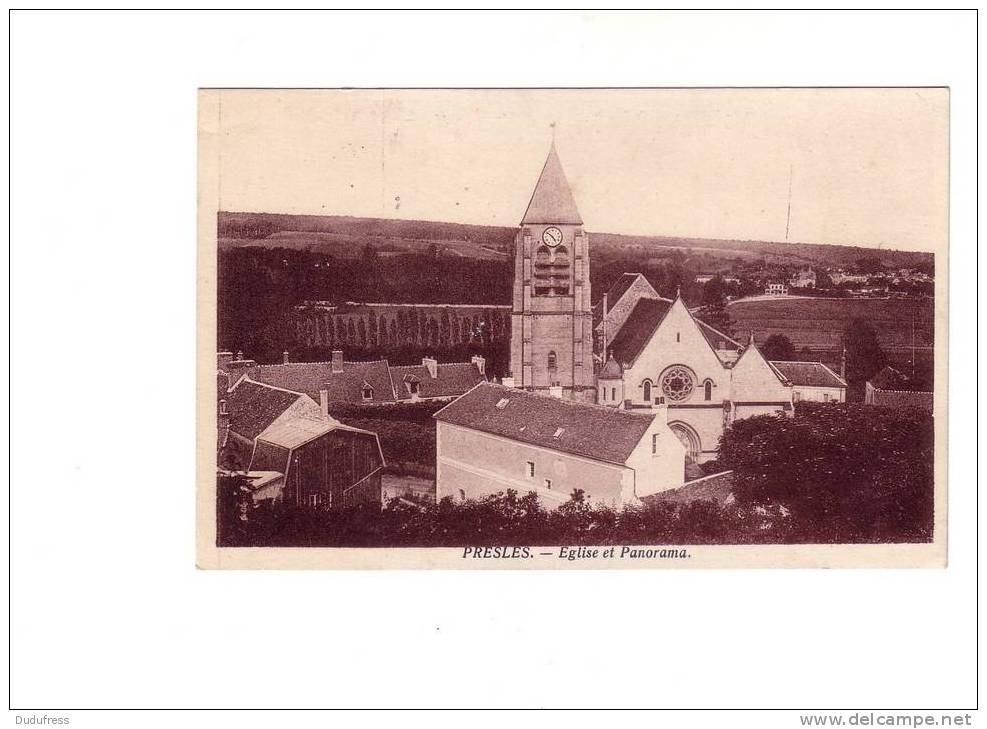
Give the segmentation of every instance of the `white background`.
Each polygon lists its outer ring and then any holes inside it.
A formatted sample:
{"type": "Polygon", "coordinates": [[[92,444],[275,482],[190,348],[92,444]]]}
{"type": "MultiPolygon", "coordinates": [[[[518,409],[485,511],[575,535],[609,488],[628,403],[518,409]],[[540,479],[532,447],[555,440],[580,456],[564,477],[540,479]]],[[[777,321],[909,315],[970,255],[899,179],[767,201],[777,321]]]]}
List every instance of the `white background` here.
{"type": "MultiPolygon", "coordinates": [[[[74,726],[172,726],[181,717],[87,714],[82,708],[474,707],[612,707],[959,710],[975,704],[975,290],[975,14],[971,13],[400,14],[42,13],[15,11],[12,17],[11,358],[12,657],[11,702],[19,715],[68,714],[74,726]],[[950,380],[955,385],[950,404],[950,566],[944,571],[749,571],[241,573],[204,572],[194,569],[194,412],[196,88],[202,86],[813,85],[949,85],[952,89],[950,380]]],[[[796,713],[677,716],[673,725],[798,726],[796,713]]],[[[330,717],[256,714],[199,716],[217,726],[310,725],[330,717]]],[[[603,717],[562,717],[576,727],[603,717]]],[[[513,718],[467,718],[483,726],[513,718]]],[[[437,721],[457,727],[463,720],[448,714],[437,721]]],[[[371,717],[348,717],[347,725],[361,726],[371,717]]]]}

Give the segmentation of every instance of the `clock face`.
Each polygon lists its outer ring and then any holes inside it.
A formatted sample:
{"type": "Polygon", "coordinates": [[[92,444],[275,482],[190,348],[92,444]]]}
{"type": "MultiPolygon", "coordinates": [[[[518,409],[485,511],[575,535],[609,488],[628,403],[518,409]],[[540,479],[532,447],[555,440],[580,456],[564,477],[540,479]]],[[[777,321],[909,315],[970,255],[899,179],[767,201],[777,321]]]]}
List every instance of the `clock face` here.
{"type": "Polygon", "coordinates": [[[542,235],[543,242],[550,247],[558,246],[563,240],[563,234],[558,228],[553,226],[545,229],[542,235]]]}

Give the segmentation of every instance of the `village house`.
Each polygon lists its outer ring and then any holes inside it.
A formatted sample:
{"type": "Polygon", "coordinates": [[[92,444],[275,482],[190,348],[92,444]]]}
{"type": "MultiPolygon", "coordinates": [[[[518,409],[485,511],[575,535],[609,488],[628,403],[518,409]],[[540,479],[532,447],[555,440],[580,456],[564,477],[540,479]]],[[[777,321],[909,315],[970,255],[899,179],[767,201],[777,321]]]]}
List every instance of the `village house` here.
{"type": "Polygon", "coordinates": [[[235,360],[228,352],[219,356],[229,356],[229,361],[220,364],[233,375],[248,374],[252,380],[307,394],[315,400],[324,389],[328,394],[329,402],[366,405],[383,405],[409,401],[447,401],[459,396],[486,378],[484,357],[474,354],[470,362],[442,363],[431,357],[422,358],[421,365],[391,366],[386,359],[361,362],[344,361],[343,350],[333,350],[331,362],[290,362],[287,351],[281,364],[259,365],[252,360],[244,360],[240,354],[235,360]]]}
{"type": "Polygon", "coordinates": [[[781,373],[783,377],[791,383],[793,402],[805,401],[828,402],[846,402],[847,381],[824,364],[819,362],[785,361],[771,361],[770,364],[781,373]]]}
{"type": "Polygon", "coordinates": [[[817,284],[817,276],[815,271],[810,266],[797,271],[791,278],[789,282],[790,286],[796,288],[814,288],[817,284]]]}
{"type": "Polygon", "coordinates": [[[766,283],[764,291],[765,295],[775,295],[784,296],[788,294],[788,287],[783,282],[771,281],[766,283]]]}
{"type": "Polygon", "coordinates": [[[629,412],[528,391],[483,382],[436,413],[436,499],[450,497],[456,500],[473,499],[512,489],[522,495],[533,491],[547,507],[556,507],[568,500],[575,489],[581,489],[589,502],[620,508],[649,495],[682,485],[685,478],[685,448],[668,426],[663,407],[647,413],[629,412]]]}
{"type": "MultiPolygon", "coordinates": [[[[381,503],[380,477],[385,462],[376,433],[347,426],[329,416],[329,399],[327,390],[320,391],[318,403],[306,394],[251,380],[249,375],[241,373],[235,381],[225,369],[217,372],[217,468],[219,474],[245,473],[253,502],[270,501],[317,507],[349,506],[358,503],[381,503]]],[[[220,353],[220,363],[227,366],[231,360],[220,353]]]]}

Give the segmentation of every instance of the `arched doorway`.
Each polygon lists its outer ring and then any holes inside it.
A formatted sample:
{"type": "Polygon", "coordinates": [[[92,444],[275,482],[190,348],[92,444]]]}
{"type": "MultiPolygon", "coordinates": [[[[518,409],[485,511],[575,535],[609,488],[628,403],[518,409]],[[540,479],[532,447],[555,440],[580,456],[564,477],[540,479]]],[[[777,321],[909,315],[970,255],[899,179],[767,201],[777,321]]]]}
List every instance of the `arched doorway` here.
{"type": "Polygon", "coordinates": [[[685,423],[680,421],[674,421],[669,423],[670,428],[680,440],[686,448],[686,456],[688,462],[697,463],[701,452],[701,444],[700,439],[697,433],[692,427],[685,423]]]}

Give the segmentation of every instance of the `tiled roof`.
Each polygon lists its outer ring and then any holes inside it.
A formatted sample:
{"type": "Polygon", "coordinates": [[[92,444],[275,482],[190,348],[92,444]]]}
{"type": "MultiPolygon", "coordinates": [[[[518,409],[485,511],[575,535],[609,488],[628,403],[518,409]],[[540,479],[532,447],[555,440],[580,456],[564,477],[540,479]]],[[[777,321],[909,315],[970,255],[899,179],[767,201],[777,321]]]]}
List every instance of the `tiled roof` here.
{"type": "Polygon", "coordinates": [[[651,424],[655,416],[632,413],[622,410],[551,397],[491,383],[482,383],[435,414],[437,420],[501,436],[513,440],[611,463],[624,464],[651,424]]]}
{"type": "Polygon", "coordinates": [[[560,161],[553,143],[522,220],[522,224],[548,223],[582,225],[582,220],[577,208],[568,182],[562,169],[560,161]]]}
{"type": "Polygon", "coordinates": [[[723,333],[715,329],[697,317],[693,316],[700,330],[709,343],[712,348],[719,353],[726,350],[736,350],[743,346],[740,343],[723,333]]]}
{"type": "Polygon", "coordinates": [[[780,371],[782,375],[794,385],[799,386],[824,387],[846,387],[847,383],[843,380],[827,366],[819,362],[779,361],[771,361],[770,364],[780,371]]]}
{"type": "Polygon", "coordinates": [[[618,362],[628,364],[634,361],[651,338],[673,303],[667,300],[643,299],[638,302],[609,346],[618,362]]]}
{"type": "Polygon", "coordinates": [[[288,391],[244,379],[226,396],[227,404],[230,416],[230,430],[249,440],[254,438],[267,428],[302,396],[300,393],[288,391]]]}
{"type": "Polygon", "coordinates": [[[296,363],[255,366],[248,371],[252,379],[288,389],[304,392],[318,402],[321,389],[327,389],[329,400],[333,402],[363,403],[362,390],[365,381],[373,388],[373,403],[395,402],[387,360],[378,360],[367,362],[344,362],[341,372],[332,372],[332,362],[296,363]]]}
{"type": "Polygon", "coordinates": [[[454,397],[461,395],[480,382],[485,380],[474,363],[447,363],[436,365],[436,377],[432,378],[425,365],[395,366],[390,368],[391,380],[398,400],[409,400],[412,396],[404,384],[406,378],[416,378],[419,386],[419,397],[426,398],[454,397]]]}

